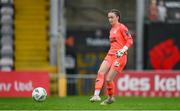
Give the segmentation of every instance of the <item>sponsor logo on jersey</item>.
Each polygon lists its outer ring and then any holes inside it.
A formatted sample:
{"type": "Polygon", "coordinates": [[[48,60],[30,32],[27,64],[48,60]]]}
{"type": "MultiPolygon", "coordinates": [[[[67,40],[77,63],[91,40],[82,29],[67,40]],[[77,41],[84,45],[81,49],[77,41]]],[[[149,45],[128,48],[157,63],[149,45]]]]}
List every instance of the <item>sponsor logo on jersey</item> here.
{"type": "Polygon", "coordinates": [[[110,41],[111,43],[116,42],[116,38],[110,38],[110,41]]]}

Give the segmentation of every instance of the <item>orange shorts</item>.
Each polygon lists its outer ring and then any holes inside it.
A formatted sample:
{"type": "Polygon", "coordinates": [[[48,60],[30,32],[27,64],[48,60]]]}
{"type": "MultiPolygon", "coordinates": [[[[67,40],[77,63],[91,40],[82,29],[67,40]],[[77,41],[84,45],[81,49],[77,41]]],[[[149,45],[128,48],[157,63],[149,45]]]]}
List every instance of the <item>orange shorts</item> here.
{"type": "Polygon", "coordinates": [[[117,58],[115,54],[112,55],[108,54],[107,54],[104,60],[104,61],[108,61],[106,62],[108,66],[108,67],[112,68],[118,72],[121,72],[125,66],[127,61],[127,55],[125,54],[121,57],[117,58]]]}

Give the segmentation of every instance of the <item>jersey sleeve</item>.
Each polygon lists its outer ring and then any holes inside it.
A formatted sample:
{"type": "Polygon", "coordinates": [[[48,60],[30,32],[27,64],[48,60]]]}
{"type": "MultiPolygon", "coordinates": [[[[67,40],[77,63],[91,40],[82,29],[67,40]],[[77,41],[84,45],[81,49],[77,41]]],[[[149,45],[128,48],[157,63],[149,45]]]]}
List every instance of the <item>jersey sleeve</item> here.
{"type": "Polygon", "coordinates": [[[131,35],[127,28],[122,28],[121,32],[123,36],[126,41],[125,47],[126,45],[128,48],[132,46],[133,42],[132,36],[131,35]]]}

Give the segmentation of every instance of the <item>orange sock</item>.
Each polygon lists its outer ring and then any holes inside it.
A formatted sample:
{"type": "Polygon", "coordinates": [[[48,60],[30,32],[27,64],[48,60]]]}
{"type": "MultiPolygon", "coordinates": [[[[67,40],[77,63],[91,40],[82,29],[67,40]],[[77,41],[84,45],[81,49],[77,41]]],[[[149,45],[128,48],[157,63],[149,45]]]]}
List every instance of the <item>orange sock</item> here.
{"type": "Polygon", "coordinates": [[[95,84],[95,90],[101,90],[103,86],[104,80],[104,74],[98,73],[95,84]]]}
{"type": "Polygon", "coordinates": [[[106,89],[107,87],[107,92],[108,96],[113,96],[114,94],[114,88],[115,86],[113,81],[111,82],[107,82],[107,86],[106,89]]]}

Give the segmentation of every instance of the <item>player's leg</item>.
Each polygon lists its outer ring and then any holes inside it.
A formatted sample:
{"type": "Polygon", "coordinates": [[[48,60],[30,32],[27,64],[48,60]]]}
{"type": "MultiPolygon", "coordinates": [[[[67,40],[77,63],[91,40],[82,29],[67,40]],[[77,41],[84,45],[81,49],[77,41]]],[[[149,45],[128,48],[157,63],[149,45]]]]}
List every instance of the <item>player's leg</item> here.
{"type": "Polygon", "coordinates": [[[117,74],[121,72],[125,66],[127,59],[126,55],[122,57],[115,60],[115,61],[112,65],[110,71],[108,73],[106,78],[106,82],[107,86],[106,85],[107,90],[108,98],[101,103],[101,105],[103,105],[110,104],[114,102],[114,98],[113,95],[114,97],[114,92],[115,86],[113,80],[117,74]]]}
{"type": "Polygon", "coordinates": [[[99,101],[101,100],[100,96],[99,98],[100,92],[103,86],[104,82],[104,78],[106,74],[109,70],[110,69],[110,65],[108,61],[106,60],[104,60],[101,65],[96,78],[95,85],[95,89],[93,97],[89,100],[92,102],[99,101]]]}
{"type": "Polygon", "coordinates": [[[104,100],[101,104],[101,105],[105,105],[113,103],[115,101],[113,95],[114,97],[114,92],[115,86],[113,81],[114,77],[118,74],[118,71],[117,71],[112,68],[111,68],[108,74],[107,73],[106,82],[106,89],[108,97],[108,98],[104,100]]]}

